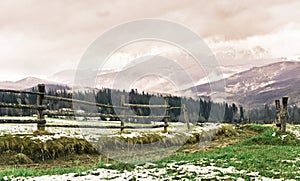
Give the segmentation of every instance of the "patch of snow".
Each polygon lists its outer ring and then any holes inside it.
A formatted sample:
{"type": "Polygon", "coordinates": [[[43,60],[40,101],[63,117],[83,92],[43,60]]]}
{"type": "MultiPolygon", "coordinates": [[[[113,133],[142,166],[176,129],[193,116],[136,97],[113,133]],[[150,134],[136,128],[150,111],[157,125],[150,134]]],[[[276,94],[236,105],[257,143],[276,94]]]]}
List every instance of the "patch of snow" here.
{"type": "Polygon", "coordinates": [[[284,138],[288,136],[286,135],[281,135],[281,140],[282,140],[286,139],[284,138]]]}
{"type": "Polygon", "coordinates": [[[293,134],[299,139],[300,139],[300,131],[298,126],[296,126],[292,127],[288,126],[287,131],[293,134]]]}
{"type": "Polygon", "coordinates": [[[18,178],[10,177],[6,179],[17,180],[45,180],[43,181],[52,180],[117,180],[174,180],[172,179],[181,180],[186,180],[186,178],[193,178],[193,180],[211,179],[214,180],[237,180],[241,181],[245,179],[241,178],[236,178],[231,175],[234,174],[242,174],[251,177],[251,180],[268,180],[272,181],[281,180],[283,179],[274,179],[260,176],[259,172],[250,172],[248,173],[244,170],[238,170],[232,166],[225,168],[214,166],[205,166],[195,165],[186,161],[180,162],[174,162],[166,164],[165,168],[148,168],[156,165],[152,163],[147,163],[142,166],[136,166],[135,170],[129,171],[126,170],[122,172],[115,170],[104,168],[100,168],[80,173],[72,173],[60,175],[56,175],[48,176],[48,175],[36,177],[16,177],[18,178]]]}
{"type": "Polygon", "coordinates": [[[140,137],[144,136],[140,133],[138,132],[130,132],[132,133],[128,134],[114,135],[115,136],[120,136],[118,137],[129,138],[140,137]]]}

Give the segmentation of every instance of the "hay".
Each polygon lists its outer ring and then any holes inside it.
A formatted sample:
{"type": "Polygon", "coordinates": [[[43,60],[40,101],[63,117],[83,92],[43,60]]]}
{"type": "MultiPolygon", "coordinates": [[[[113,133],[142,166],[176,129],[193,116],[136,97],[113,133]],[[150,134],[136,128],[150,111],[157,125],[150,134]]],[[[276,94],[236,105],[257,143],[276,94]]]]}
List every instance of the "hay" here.
{"type": "Polygon", "coordinates": [[[199,143],[201,139],[202,135],[201,133],[193,133],[193,135],[187,139],[186,144],[192,144],[199,143]]]}
{"type": "Polygon", "coordinates": [[[28,156],[22,153],[19,153],[13,156],[12,157],[10,161],[10,164],[30,164],[34,163],[28,156]]]}
{"type": "MultiPolygon", "coordinates": [[[[57,139],[49,140],[43,142],[37,139],[32,140],[30,137],[24,137],[7,135],[0,137],[0,154],[4,157],[6,155],[10,157],[7,153],[14,153],[17,157],[12,157],[10,162],[11,163],[19,162],[22,163],[23,161],[26,162],[25,156],[34,162],[38,162],[48,160],[75,155],[86,154],[97,154],[97,152],[91,144],[87,141],[83,139],[74,138],[66,137],[62,137],[57,139]]],[[[10,160],[9,158],[4,160],[10,160]]],[[[31,162],[28,159],[26,160],[31,162]]]]}
{"type": "Polygon", "coordinates": [[[34,131],[33,132],[34,137],[35,136],[40,135],[56,135],[53,133],[49,132],[45,130],[36,130],[34,131]]]}
{"type": "Polygon", "coordinates": [[[221,137],[228,137],[237,136],[238,134],[237,130],[232,127],[234,126],[230,125],[223,125],[222,127],[217,130],[216,135],[216,136],[221,137]]]}

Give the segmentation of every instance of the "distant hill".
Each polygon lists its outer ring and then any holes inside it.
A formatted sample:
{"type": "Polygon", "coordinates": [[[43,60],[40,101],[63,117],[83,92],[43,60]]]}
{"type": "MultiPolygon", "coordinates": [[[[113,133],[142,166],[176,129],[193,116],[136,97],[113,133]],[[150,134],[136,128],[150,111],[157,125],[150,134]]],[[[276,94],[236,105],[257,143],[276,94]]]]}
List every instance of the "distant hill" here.
{"type": "Polygon", "coordinates": [[[283,96],[290,96],[290,104],[296,103],[300,102],[300,62],[294,61],[284,61],[263,66],[259,67],[254,67],[246,71],[241,72],[227,78],[223,80],[226,84],[224,93],[221,89],[211,93],[210,86],[220,83],[218,82],[220,81],[199,85],[186,90],[187,91],[196,90],[198,95],[209,96],[214,94],[218,94],[222,96],[224,100],[235,102],[245,105],[252,106],[258,105],[269,104],[273,103],[275,99],[279,99],[283,96]]]}
{"type": "Polygon", "coordinates": [[[34,87],[37,87],[37,85],[42,83],[45,84],[46,88],[46,91],[50,89],[54,90],[58,90],[65,89],[70,90],[70,88],[65,84],[60,83],[43,79],[38,78],[34,77],[29,77],[16,81],[0,81],[0,87],[1,89],[5,89],[24,90],[31,90],[33,86],[34,87]]]}

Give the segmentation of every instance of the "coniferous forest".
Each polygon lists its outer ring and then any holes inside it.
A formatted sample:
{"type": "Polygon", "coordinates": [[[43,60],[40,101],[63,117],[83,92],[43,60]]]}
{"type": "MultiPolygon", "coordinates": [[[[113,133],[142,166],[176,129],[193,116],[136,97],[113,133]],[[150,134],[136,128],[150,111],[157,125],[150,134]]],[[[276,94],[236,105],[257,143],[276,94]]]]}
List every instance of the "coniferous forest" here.
{"type": "MultiPolygon", "coordinates": [[[[73,93],[65,89],[60,90],[48,90],[46,94],[60,97],[80,99],[108,105],[120,105],[121,95],[126,95],[126,102],[132,104],[164,104],[164,99],[167,98],[170,106],[173,107],[179,107],[185,104],[188,111],[189,120],[193,123],[214,122],[237,123],[271,123],[274,121],[276,112],[274,106],[265,105],[254,109],[247,110],[241,105],[225,103],[216,103],[206,99],[201,98],[195,99],[184,97],[157,94],[155,95],[143,92],[139,93],[135,88],[128,92],[110,89],[104,89],[92,91],[80,91],[73,93]]],[[[104,107],[100,109],[91,108],[90,106],[78,105],[74,106],[71,102],[67,102],[52,100],[45,100],[45,105],[47,105],[47,110],[59,110],[65,108],[81,110],[88,113],[91,112],[101,113],[107,115],[116,115],[120,114],[119,110],[104,107]]],[[[37,99],[37,95],[25,94],[0,93],[0,102],[19,104],[36,104],[37,99]]],[[[164,110],[161,108],[131,107],[130,113],[139,116],[160,115],[164,115],[164,110]]],[[[37,113],[35,110],[6,108],[0,108],[0,116],[31,116],[37,113]]],[[[288,108],[289,121],[290,123],[299,124],[300,110],[296,105],[288,108]]],[[[171,109],[169,112],[170,120],[174,122],[184,122],[182,109],[171,109]]],[[[144,119],[137,122],[150,123],[153,119],[144,119]]],[[[32,88],[31,92],[37,92],[36,88],[32,88]]],[[[107,120],[107,117],[98,117],[103,120],[107,120]]],[[[119,120],[115,118],[110,118],[110,120],[119,120]]],[[[155,121],[160,121],[159,119],[155,121]]]]}

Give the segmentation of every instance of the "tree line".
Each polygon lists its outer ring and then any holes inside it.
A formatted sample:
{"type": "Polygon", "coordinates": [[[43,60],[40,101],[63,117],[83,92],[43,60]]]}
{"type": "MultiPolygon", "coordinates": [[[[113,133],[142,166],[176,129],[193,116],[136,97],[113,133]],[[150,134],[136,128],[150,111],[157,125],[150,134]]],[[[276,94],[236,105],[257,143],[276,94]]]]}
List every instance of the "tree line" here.
{"type": "MultiPolygon", "coordinates": [[[[125,95],[127,103],[134,104],[156,104],[163,105],[166,98],[171,107],[180,107],[185,103],[190,121],[194,123],[199,122],[199,123],[208,122],[243,123],[259,122],[260,123],[272,123],[275,118],[275,114],[276,112],[274,106],[264,105],[266,106],[253,109],[245,110],[243,106],[234,104],[212,102],[211,100],[202,98],[195,99],[187,97],[182,97],[171,95],[156,94],[156,95],[143,92],[138,92],[135,88],[128,92],[119,90],[109,89],[105,89],[89,91],[83,91],[71,92],[66,89],[59,90],[47,90],[47,95],[84,100],[109,105],[121,105],[120,101],[122,95],[125,95]]],[[[45,100],[44,104],[46,105],[48,110],[57,110],[65,108],[81,110],[87,112],[101,113],[107,115],[119,115],[121,114],[120,110],[107,107],[98,108],[96,107],[77,104],[73,104],[70,102],[66,102],[54,100],[45,100]]],[[[0,93],[0,102],[19,104],[36,104],[37,99],[37,95],[27,94],[0,93]]],[[[164,115],[164,108],[134,107],[130,107],[130,109],[125,111],[125,114],[132,115],[146,116],[153,115],[164,115]]],[[[0,116],[31,116],[37,112],[35,110],[6,108],[0,108],[0,116]]],[[[289,121],[295,123],[300,123],[300,109],[296,106],[289,107],[289,121]]],[[[177,122],[184,122],[182,109],[173,109],[169,111],[170,121],[177,122]]],[[[153,119],[145,119],[137,120],[138,122],[149,123],[154,120],[153,119]]],[[[108,116],[101,116],[100,119],[107,120],[108,116]]],[[[110,120],[119,120],[115,117],[110,117],[110,120]]],[[[37,92],[36,88],[32,88],[31,92],[37,92]]],[[[158,119],[155,121],[160,121],[163,119],[158,119]]]]}

